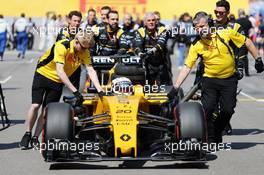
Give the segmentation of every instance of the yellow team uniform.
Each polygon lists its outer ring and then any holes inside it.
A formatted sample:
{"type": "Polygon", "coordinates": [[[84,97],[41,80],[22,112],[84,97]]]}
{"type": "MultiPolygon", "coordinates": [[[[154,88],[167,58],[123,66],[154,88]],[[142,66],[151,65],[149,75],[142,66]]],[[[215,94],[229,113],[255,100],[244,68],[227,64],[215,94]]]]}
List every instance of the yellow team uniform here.
{"type": "Polygon", "coordinates": [[[67,76],[70,77],[74,72],[80,65],[80,64],[84,64],[90,66],[91,64],[91,58],[90,53],[88,49],[82,52],[75,53],[74,48],[74,41],[76,40],[71,40],[65,39],[57,42],[40,58],[37,65],[37,69],[36,71],[40,74],[53,81],[60,83],[62,83],[58,75],[57,74],[56,67],[56,63],[64,64],[64,70],[67,76]]]}
{"type": "Polygon", "coordinates": [[[229,44],[230,40],[239,48],[245,44],[246,37],[235,30],[231,28],[227,28],[222,30],[221,30],[216,33],[212,34],[212,39],[208,40],[200,38],[195,40],[191,46],[189,52],[189,54],[185,62],[185,65],[190,68],[192,68],[196,61],[198,57],[201,57],[204,64],[204,72],[203,76],[206,77],[218,78],[222,79],[230,77],[235,74],[235,60],[233,51],[229,44]],[[220,37],[225,41],[223,43],[219,37],[220,37]],[[228,48],[229,47],[232,53],[232,55],[228,48]]]}

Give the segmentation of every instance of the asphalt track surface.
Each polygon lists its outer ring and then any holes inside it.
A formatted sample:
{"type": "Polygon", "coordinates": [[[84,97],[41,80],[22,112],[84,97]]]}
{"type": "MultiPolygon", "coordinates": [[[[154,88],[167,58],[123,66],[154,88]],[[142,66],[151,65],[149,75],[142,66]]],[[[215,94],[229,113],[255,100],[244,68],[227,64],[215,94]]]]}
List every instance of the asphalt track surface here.
{"type": "MultiPolygon", "coordinates": [[[[6,99],[7,110],[12,123],[8,129],[0,132],[0,174],[7,175],[26,175],[59,174],[63,175],[72,174],[113,174],[117,175],[130,174],[181,174],[185,175],[190,174],[225,174],[262,175],[264,170],[264,87],[264,73],[260,74],[256,74],[251,60],[250,67],[251,77],[246,77],[239,82],[239,86],[242,90],[239,96],[236,111],[231,121],[233,128],[233,136],[224,136],[224,142],[231,144],[231,151],[223,150],[207,156],[207,162],[202,164],[175,162],[147,162],[143,165],[139,162],[129,164],[127,168],[118,168],[124,162],[111,162],[75,163],[46,163],[39,152],[35,150],[20,150],[18,144],[25,131],[25,122],[27,113],[31,100],[31,87],[34,70],[36,66],[37,59],[42,53],[34,51],[28,52],[25,59],[18,59],[16,51],[8,51],[5,56],[5,61],[0,62],[0,82],[3,86],[6,99]]],[[[190,89],[194,76],[191,74],[183,86],[185,92],[190,89]]],[[[176,75],[178,71],[176,66],[173,66],[173,71],[176,75]]],[[[176,57],[172,57],[173,65],[176,65],[176,57]]]]}

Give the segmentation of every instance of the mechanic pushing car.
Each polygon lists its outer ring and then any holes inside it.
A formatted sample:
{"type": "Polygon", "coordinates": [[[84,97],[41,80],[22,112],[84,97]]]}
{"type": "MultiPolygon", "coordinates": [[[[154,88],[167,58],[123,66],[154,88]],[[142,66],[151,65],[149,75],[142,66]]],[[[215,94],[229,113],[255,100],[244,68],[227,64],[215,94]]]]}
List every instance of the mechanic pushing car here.
{"type": "MultiPolygon", "coordinates": [[[[232,41],[239,49],[245,43],[254,59],[260,59],[258,53],[251,40],[231,28],[223,29],[219,31],[212,31],[213,22],[205,12],[198,12],[195,16],[193,22],[196,31],[199,35],[193,42],[189,51],[189,55],[186,60],[184,68],[181,71],[172,90],[168,93],[168,97],[171,99],[177,95],[179,87],[180,87],[190,72],[198,57],[201,57],[204,65],[204,73],[202,79],[202,92],[201,101],[207,118],[208,138],[209,143],[222,143],[222,132],[230,120],[234,112],[234,109],[236,105],[236,96],[238,79],[235,75],[235,59],[234,57],[228,41],[232,41]],[[213,123],[213,113],[217,104],[220,104],[220,115],[213,123]]],[[[263,61],[259,61],[254,65],[258,72],[264,71],[263,61]]]]}
{"type": "MultiPolygon", "coordinates": [[[[229,20],[228,16],[230,13],[230,5],[228,1],[224,0],[220,0],[216,2],[216,7],[214,11],[216,16],[216,20],[214,22],[214,27],[218,30],[229,28],[233,29],[242,34],[245,35],[243,30],[240,24],[232,22],[229,20]]],[[[243,71],[244,65],[243,61],[244,57],[247,57],[247,50],[246,45],[244,45],[240,48],[237,48],[235,44],[230,41],[230,43],[229,43],[233,51],[236,59],[236,64],[238,80],[242,79],[244,75],[243,71]]],[[[195,80],[195,84],[200,80],[204,72],[203,68],[204,66],[202,62],[203,61],[200,61],[197,67],[196,77],[195,80]]],[[[248,72],[246,72],[246,77],[248,74],[248,72]]]]}
{"type": "Polygon", "coordinates": [[[167,51],[166,47],[167,39],[167,31],[165,27],[161,26],[157,28],[156,18],[154,13],[146,13],[144,20],[145,26],[138,29],[135,34],[135,53],[141,57],[146,57],[146,63],[147,77],[148,83],[152,85],[154,84],[161,85],[159,84],[170,85],[171,83],[171,77],[169,69],[166,63],[166,55],[167,51]]]}
{"type": "MultiPolygon", "coordinates": [[[[228,1],[224,0],[220,0],[216,2],[216,7],[214,11],[216,16],[216,20],[214,22],[214,27],[218,30],[229,28],[230,28],[248,37],[248,35],[245,35],[243,28],[240,24],[232,22],[229,20],[228,16],[230,13],[230,5],[228,1]]],[[[248,52],[247,46],[244,44],[241,48],[237,48],[235,44],[234,44],[231,39],[229,43],[232,50],[233,50],[236,61],[236,73],[238,80],[242,79],[244,75],[243,70],[245,67],[245,76],[249,76],[248,70],[246,67],[248,67],[248,60],[247,56],[248,52]]],[[[204,72],[204,66],[202,61],[200,61],[197,67],[195,82],[194,84],[198,83],[201,79],[204,72]]],[[[225,131],[228,135],[232,133],[232,128],[230,122],[226,127],[225,131]]],[[[257,59],[256,62],[259,62],[261,65],[261,59],[257,59]]],[[[215,113],[216,117],[219,114],[215,113]]],[[[254,47],[251,44],[250,47],[254,47]]]]}
{"type": "Polygon", "coordinates": [[[82,32],[84,31],[79,31],[73,40],[65,39],[57,42],[39,59],[35,73],[33,81],[32,90],[32,104],[28,112],[28,115],[26,132],[22,139],[20,143],[20,148],[28,148],[31,142],[31,146],[39,144],[38,137],[40,134],[44,124],[45,108],[49,103],[54,102],[59,102],[62,92],[63,85],[66,85],[73,93],[76,98],[76,105],[81,105],[83,101],[83,96],[77,89],[70,81],[69,78],[80,65],[81,64],[85,64],[87,69],[88,74],[94,85],[99,93],[99,95],[103,93],[102,89],[99,83],[97,75],[91,64],[91,58],[90,54],[89,49],[93,47],[94,43],[94,37],[92,33],[82,32]],[[38,109],[42,106],[42,110],[38,120],[34,136],[31,139],[31,132],[37,118],[38,109]]]}

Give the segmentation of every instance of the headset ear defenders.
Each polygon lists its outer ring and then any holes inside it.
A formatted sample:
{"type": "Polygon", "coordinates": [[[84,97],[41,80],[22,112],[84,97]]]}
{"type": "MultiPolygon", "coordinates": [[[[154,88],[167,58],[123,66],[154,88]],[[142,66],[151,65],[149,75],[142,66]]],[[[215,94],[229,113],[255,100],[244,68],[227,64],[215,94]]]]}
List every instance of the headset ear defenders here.
{"type": "MultiPolygon", "coordinates": [[[[209,27],[213,27],[214,25],[214,20],[211,18],[209,16],[206,12],[200,11],[201,12],[197,12],[194,17],[195,20],[198,16],[205,16],[207,18],[208,24],[209,27]]],[[[194,23],[193,22],[193,27],[195,27],[194,23]]]]}

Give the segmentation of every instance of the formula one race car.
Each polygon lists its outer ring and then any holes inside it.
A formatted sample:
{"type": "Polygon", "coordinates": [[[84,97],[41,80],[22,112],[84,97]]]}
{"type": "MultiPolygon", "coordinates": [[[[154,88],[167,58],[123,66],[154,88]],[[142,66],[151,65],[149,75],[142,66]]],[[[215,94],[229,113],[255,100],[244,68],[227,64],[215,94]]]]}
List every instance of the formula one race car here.
{"type": "Polygon", "coordinates": [[[201,149],[201,145],[206,142],[206,132],[204,112],[199,102],[179,102],[184,95],[180,93],[173,101],[168,100],[166,96],[171,87],[150,85],[144,84],[145,80],[145,74],[144,65],[127,64],[127,60],[140,60],[140,57],[111,57],[116,63],[112,69],[108,72],[108,83],[104,86],[106,93],[104,97],[99,97],[97,93],[93,93],[83,94],[85,99],[82,106],[75,106],[75,99],[72,97],[64,97],[64,103],[52,103],[48,105],[47,110],[46,122],[43,131],[43,141],[41,145],[42,153],[45,160],[50,162],[63,161],[74,161],[139,160],[165,161],[184,160],[204,161],[206,152],[201,149]]]}

